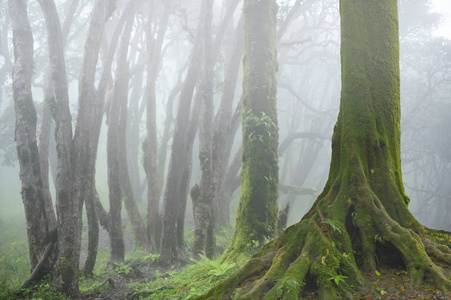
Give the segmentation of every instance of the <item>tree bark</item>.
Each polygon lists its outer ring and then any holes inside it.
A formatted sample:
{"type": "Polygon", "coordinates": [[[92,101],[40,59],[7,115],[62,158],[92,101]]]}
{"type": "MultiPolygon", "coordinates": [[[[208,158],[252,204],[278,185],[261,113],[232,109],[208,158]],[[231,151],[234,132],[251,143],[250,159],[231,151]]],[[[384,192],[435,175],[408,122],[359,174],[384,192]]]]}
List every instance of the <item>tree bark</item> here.
{"type": "Polygon", "coordinates": [[[56,202],[58,237],[58,254],[53,278],[55,286],[70,297],[79,297],[78,280],[78,274],[81,237],[81,230],[80,200],[76,196],[72,163],[73,155],[72,132],[72,121],[69,108],[68,86],[67,85],[63,38],[59,19],[54,1],[41,1],[40,4],[45,18],[48,34],[48,38],[50,62],[50,73],[53,84],[54,97],[55,101],[52,106],[56,126],[55,131],[57,146],[57,161],[56,202]]]}
{"type": "Polygon", "coordinates": [[[201,124],[199,130],[199,157],[201,169],[200,194],[193,203],[193,211],[195,227],[193,250],[195,258],[201,254],[206,255],[210,258],[214,257],[216,244],[215,240],[214,223],[214,194],[215,184],[213,175],[212,134],[213,104],[213,91],[214,65],[212,47],[212,28],[213,0],[204,0],[205,9],[202,28],[203,54],[204,58],[202,79],[200,84],[199,91],[202,102],[201,117],[201,124]]]}
{"type": "Polygon", "coordinates": [[[276,21],[277,7],[276,2],[271,0],[266,1],[250,0],[244,2],[243,10],[244,26],[243,87],[243,110],[242,114],[243,148],[241,174],[241,194],[234,236],[230,245],[224,257],[225,261],[241,261],[255,250],[249,241],[254,241],[254,245],[262,245],[265,239],[274,237],[277,232],[278,167],[278,127],[276,102],[277,84],[277,67],[276,21]]]}
{"type": "Polygon", "coordinates": [[[14,59],[13,76],[13,95],[16,118],[15,133],[16,146],[20,169],[20,177],[22,184],[22,188],[21,192],[24,205],[27,228],[27,233],[31,266],[34,269],[44,251],[49,232],[48,223],[45,207],[44,191],[42,184],[38,150],[36,138],[36,113],[32,98],[31,86],[31,82],[33,55],[33,37],[29,21],[27,15],[27,6],[26,1],[11,0],[8,2],[13,32],[14,59]]]}

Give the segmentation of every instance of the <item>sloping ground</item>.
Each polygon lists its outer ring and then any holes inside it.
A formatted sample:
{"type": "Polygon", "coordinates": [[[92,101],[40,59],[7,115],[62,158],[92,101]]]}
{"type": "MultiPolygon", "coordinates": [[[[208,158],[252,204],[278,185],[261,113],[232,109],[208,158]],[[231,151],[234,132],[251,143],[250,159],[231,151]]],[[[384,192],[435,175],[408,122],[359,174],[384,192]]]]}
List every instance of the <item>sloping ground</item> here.
{"type": "MultiPolygon", "coordinates": [[[[103,283],[91,291],[84,294],[83,300],[120,300],[125,299],[129,300],[144,299],[190,299],[195,297],[197,293],[193,293],[193,289],[199,288],[196,284],[196,277],[188,284],[183,274],[188,268],[174,272],[153,266],[154,271],[147,273],[118,274],[105,280],[103,283]],[[155,276],[155,270],[161,274],[159,284],[152,285],[152,282],[157,280],[155,276]]],[[[451,292],[444,293],[437,289],[432,283],[426,282],[419,286],[411,288],[409,279],[405,270],[400,269],[392,270],[381,269],[375,274],[364,274],[365,277],[372,285],[366,294],[355,294],[353,299],[360,300],[395,299],[406,300],[410,300],[451,299],[451,292]]],[[[303,299],[317,299],[317,293],[313,291],[306,295],[303,299]]],[[[198,282],[204,288],[209,284],[203,278],[203,282],[198,282]]],[[[451,270],[447,269],[446,273],[448,277],[451,277],[451,270]]],[[[132,269],[137,269],[136,264],[132,269]]]]}

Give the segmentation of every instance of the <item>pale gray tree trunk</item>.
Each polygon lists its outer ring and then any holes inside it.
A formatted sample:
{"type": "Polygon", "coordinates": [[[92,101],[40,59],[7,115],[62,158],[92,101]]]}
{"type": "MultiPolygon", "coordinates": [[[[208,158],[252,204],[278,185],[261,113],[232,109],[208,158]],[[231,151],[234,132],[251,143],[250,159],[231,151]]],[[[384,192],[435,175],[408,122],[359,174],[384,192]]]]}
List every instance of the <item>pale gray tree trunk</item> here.
{"type": "MultiPolygon", "coordinates": [[[[161,183],[159,179],[158,168],[157,126],[156,109],[156,82],[160,69],[161,52],[165,33],[167,29],[170,13],[172,9],[172,0],[164,2],[164,10],[159,22],[157,36],[152,48],[151,43],[152,39],[150,35],[150,28],[148,28],[146,34],[148,42],[148,48],[149,54],[147,68],[147,80],[146,84],[147,98],[147,114],[146,127],[147,133],[146,156],[145,166],[148,190],[147,193],[147,201],[148,205],[147,214],[147,235],[149,242],[149,250],[153,252],[158,251],[160,242],[160,234],[161,220],[159,203],[161,191],[161,183]]],[[[151,16],[149,15],[149,21],[151,16]]]]}
{"type": "MultiPolygon", "coordinates": [[[[170,160],[164,199],[162,226],[161,259],[166,264],[171,264],[173,261],[181,258],[180,248],[184,248],[180,243],[180,232],[183,232],[184,208],[186,205],[185,201],[181,197],[182,190],[188,192],[183,186],[187,186],[187,177],[185,172],[187,159],[191,162],[191,158],[186,151],[186,146],[188,142],[188,131],[190,124],[189,118],[191,113],[191,106],[194,89],[197,83],[201,67],[201,51],[200,36],[197,35],[191,55],[191,60],[182,89],[180,94],[170,160]]],[[[200,28],[200,21],[197,27],[200,28]]]]}
{"type": "Polygon", "coordinates": [[[76,196],[72,163],[73,156],[72,133],[72,122],[69,107],[69,102],[63,41],[59,18],[54,1],[47,1],[39,0],[47,25],[50,62],[50,76],[53,83],[54,101],[52,108],[56,126],[55,131],[57,146],[57,168],[56,191],[56,202],[58,238],[58,248],[57,259],[53,278],[55,286],[70,297],[79,297],[78,280],[78,270],[81,239],[80,216],[79,210],[80,202],[76,196]]]}
{"type": "Polygon", "coordinates": [[[31,267],[35,268],[44,250],[49,232],[45,207],[44,192],[42,184],[38,150],[36,138],[36,113],[32,98],[31,85],[31,80],[33,61],[33,37],[27,14],[27,5],[25,0],[11,0],[8,2],[13,32],[14,60],[13,74],[13,95],[16,117],[15,134],[16,146],[20,170],[20,177],[22,184],[22,188],[21,192],[24,205],[27,228],[27,233],[29,248],[29,252],[31,267]]]}
{"type": "Polygon", "coordinates": [[[108,124],[107,143],[108,179],[110,205],[109,220],[111,251],[111,262],[122,262],[124,259],[125,251],[123,237],[121,217],[122,198],[126,196],[121,181],[121,173],[122,175],[120,160],[120,143],[126,142],[120,139],[120,129],[121,107],[123,105],[127,106],[128,88],[128,65],[127,58],[128,48],[134,17],[134,14],[128,16],[121,38],[121,42],[118,54],[118,64],[116,72],[116,77],[113,88],[113,95],[111,100],[108,124]]]}

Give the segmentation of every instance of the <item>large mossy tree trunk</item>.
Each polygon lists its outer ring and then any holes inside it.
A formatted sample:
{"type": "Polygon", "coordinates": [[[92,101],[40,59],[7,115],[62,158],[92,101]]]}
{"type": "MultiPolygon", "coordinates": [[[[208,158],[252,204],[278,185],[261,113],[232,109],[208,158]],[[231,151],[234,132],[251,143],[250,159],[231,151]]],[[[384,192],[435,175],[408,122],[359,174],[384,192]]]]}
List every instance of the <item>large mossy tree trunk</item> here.
{"type": "Polygon", "coordinates": [[[438,266],[450,264],[449,233],[431,230],[419,224],[407,208],[408,198],[405,194],[401,176],[400,153],[399,45],[398,38],[397,4],[396,0],[372,1],[359,1],[342,0],[340,4],[341,20],[342,91],[340,111],[332,141],[332,157],[329,178],[324,189],[310,210],[300,222],[290,227],[277,239],[255,254],[243,268],[201,298],[230,298],[243,299],[299,299],[307,289],[317,288],[319,299],[353,298],[351,292],[364,290],[369,286],[361,272],[372,272],[385,261],[390,261],[389,267],[397,266],[406,267],[412,285],[418,285],[427,277],[431,278],[442,290],[450,289],[450,283],[438,266]],[[334,283],[334,278],[347,279],[338,285],[334,283]]]}
{"type": "Polygon", "coordinates": [[[277,222],[278,172],[278,133],[277,110],[277,67],[276,21],[277,7],[276,1],[270,0],[249,0],[244,2],[243,11],[244,28],[243,77],[243,102],[242,119],[243,143],[241,181],[241,194],[235,230],[233,240],[226,253],[224,259],[230,261],[239,261],[256,246],[260,245],[268,238],[272,238],[277,231],[277,222]]]}
{"type": "Polygon", "coordinates": [[[201,171],[201,178],[199,186],[200,192],[199,197],[192,197],[193,207],[193,212],[195,227],[193,249],[194,256],[196,257],[200,254],[207,255],[207,257],[212,258],[215,252],[214,219],[214,192],[215,186],[213,174],[212,155],[212,136],[213,102],[213,90],[214,68],[212,42],[212,27],[213,5],[213,0],[203,0],[206,9],[202,17],[203,21],[202,29],[203,57],[203,71],[199,88],[199,93],[202,101],[201,118],[199,129],[199,156],[201,171]]]}

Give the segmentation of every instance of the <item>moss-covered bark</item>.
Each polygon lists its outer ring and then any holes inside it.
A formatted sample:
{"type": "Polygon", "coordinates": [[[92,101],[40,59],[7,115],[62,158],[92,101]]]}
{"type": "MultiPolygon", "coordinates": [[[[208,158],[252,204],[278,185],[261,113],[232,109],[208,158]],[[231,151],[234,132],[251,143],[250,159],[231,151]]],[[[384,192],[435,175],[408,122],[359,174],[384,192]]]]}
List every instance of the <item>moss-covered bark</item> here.
{"type": "Polygon", "coordinates": [[[255,246],[261,245],[265,238],[273,237],[277,229],[278,167],[278,133],[277,110],[276,106],[277,80],[276,74],[278,66],[277,62],[276,23],[277,6],[275,0],[246,0],[243,7],[244,32],[243,73],[243,111],[242,115],[243,137],[243,145],[241,179],[241,195],[234,236],[231,244],[225,256],[227,260],[241,260],[242,254],[249,254],[255,246]]]}
{"type": "Polygon", "coordinates": [[[438,266],[451,265],[451,252],[449,246],[450,233],[426,229],[412,216],[407,207],[408,199],[403,188],[400,165],[400,126],[397,0],[371,1],[357,1],[342,0],[340,4],[342,33],[342,90],[340,112],[334,131],[332,143],[332,159],[328,182],[311,209],[300,222],[289,228],[276,240],[257,253],[242,269],[201,298],[268,299],[299,299],[307,289],[317,288],[319,299],[352,298],[352,292],[366,289],[368,285],[360,272],[372,272],[386,261],[390,262],[388,267],[395,265],[405,267],[413,285],[419,284],[428,276],[442,289],[450,289],[450,283],[438,266]]]}

